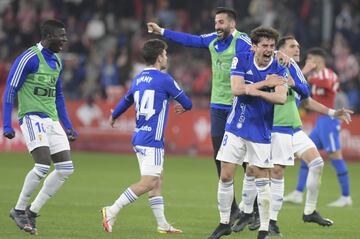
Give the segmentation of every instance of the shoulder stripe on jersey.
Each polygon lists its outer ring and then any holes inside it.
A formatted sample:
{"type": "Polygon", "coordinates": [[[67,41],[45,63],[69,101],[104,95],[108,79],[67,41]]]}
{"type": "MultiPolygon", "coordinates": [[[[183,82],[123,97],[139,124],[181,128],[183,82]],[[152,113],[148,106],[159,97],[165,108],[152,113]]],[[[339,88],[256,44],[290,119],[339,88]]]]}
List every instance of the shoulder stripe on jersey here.
{"type": "Polygon", "coordinates": [[[241,39],[250,45],[252,44],[251,41],[251,40],[247,35],[241,34],[239,38],[241,39]]]}
{"type": "Polygon", "coordinates": [[[12,86],[17,87],[18,83],[19,83],[20,77],[26,64],[32,56],[36,55],[36,53],[31,50],[23,56],[18,65],[15,72],[10,84],[12,86]]]}
{"type": "Polygon", "coordinates": [[[307,84],[307,82],[301,70],[297,64],[298,63],[292,62],[291,63],[294,67],[296,71],[296,73],[298,77],[301,81],[303,84],[307,84]]]}
{"type": "Polygon", "coordinates": [[[159,115],[158,120],[157,128],[156,129],[155,140],[161,140],[163,131],[164,124],[165,118],[166,108],[167,104],[167,100],[164,100],[163,102],[162,109],[159,115]]]}

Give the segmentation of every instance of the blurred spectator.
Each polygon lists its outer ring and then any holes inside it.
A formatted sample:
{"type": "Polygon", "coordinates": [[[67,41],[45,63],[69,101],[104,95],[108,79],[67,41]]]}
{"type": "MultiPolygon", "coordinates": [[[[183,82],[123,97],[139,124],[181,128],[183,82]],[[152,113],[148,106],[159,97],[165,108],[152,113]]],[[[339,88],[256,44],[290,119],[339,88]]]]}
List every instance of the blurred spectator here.
{"type": "Polygon", "coordinates": [[[76,112],[76,114],[78,118],[84,126],[98,125],[98,123],[102,120],[103,116],[102,110],[101,110],[99,106],[96,105],[95,100],[93,95],[91,94],[86,97],[86,102],[82,105],[80,106],[76,112]]]}
{"type": "MultiPolygon", "coordinates": [[[[331,4],[333,11],[332,43],[322,41],[323,12],[324,0],[244,0],[240,1],[228,0],[181,0],[95,0],[91,1],[77,0],[0,0],[0,89],[7,77],[8,62],[12,62],[15,55],[24,50],[37,40],[37,27],[44,19],[59,18],[67,24],[68,46],[64,55],[63,87],[67,99],[82,99],[90,94],[101,94],[111,101],[120,97],[123,92],[123,87],[128,84],[143,64],[139,51],[146,40],[154,36],[147,33],[145,25],[147,21],[156,21],[163,27],[196,34],[201,34],[213,31],[214,23],[210,21],[215,7],[222,6],[234,7],[239,14],[238,22],[241,30],[248,33],[260,24],[277,28],[281,34],[294,34],[304,49],[316,46],[325,46],[331,51],[335,68],[341,80],[341,87],[350,105],[359,112],[360,106],[360,79],[359,75],[360,47],[360,0],[333,0],[325,2],[331,4]]],[[[200,50],[188,49],[170,42],[168,51],[170,56],[168,71],[178,79],[180,85],[195,98],[201,98],[201,102],[208,100],[210,84],[208,52],[200,50]]]]}

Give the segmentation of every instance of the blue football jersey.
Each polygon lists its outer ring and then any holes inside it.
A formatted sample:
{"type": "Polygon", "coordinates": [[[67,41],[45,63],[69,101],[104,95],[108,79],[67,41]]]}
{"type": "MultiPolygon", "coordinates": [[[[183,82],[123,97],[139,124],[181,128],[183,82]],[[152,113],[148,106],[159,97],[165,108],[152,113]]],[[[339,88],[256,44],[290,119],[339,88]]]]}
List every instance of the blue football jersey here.
{"type": "Polygon", "coordinates": [[[187,110],[191,109],[192,105],[191,101],[181,89],[173,78],[168,74],[160,71],[154,68],[145,69],[133,79],[131,86],[127,93],[120,102],[113,113],[113,118],[117,118],[122,113],[133,103],[135,104],[136,118],[136,126],[133,135],[132,144],[136,145],[154,147],[160,148],[164,147],[164,131],[167,119],[169,99],[172,97],[176,100],[187,110]]]}
{"type": "MultiPolygon", "coordinates": [[[[235,96],[230,114],[227,120],[226,128],[225,130],[250,141],[258,143],[271,143],[271,132],[273,121],[273,104],[270,103],[259,97],[247,96],[248,95],[235,96]]],[[[233,60],[231,71],[231,75],[236,75],[244,77],[245,84],[250,84],[265,80],[266,76],[270,74],[275,74],[287,78],[287,73],[285,68],[277,62],[277,60],[273,58],[269,66],[265,68],[261,68],[257,66],[254,60],[254,52],[249,53],[236,54],[233,60]]],[[[274,89],[262,89],[269,91],[274,89]]]]}

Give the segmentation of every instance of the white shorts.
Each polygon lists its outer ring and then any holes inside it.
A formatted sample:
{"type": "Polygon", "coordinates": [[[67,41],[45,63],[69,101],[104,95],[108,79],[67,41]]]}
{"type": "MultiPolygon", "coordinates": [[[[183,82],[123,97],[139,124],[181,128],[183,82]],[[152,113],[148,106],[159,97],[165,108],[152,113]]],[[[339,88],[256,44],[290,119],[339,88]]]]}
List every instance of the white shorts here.
{"type": "Polygon", "coordinates": [[[306,151],[311,148],[316,148],[315,144],[303,130],[300,130],[293,135],[293,148],[295,156],[299,157],[306,151]]]}
{"type": "Polygon", "coordinates": [[[237,136],[229,132],[225,132],[222,143],[217,155],[217,160],[241,165],[244,161],[249,163],[250,165],[254,165],[261,168],[272,168],[273,164],[271,160],[271,148],[270,144],[255,143],[237,136]]]}
{"type": "Polygon", "coordinates": [[[29,151],[30,152],[39,147],[45,146],[49,147],[51,155],[65,150],[70,150],[69,142],[66,134],[61,125],[58,121],[54,121],[50,118],[42,118],[36,115],[25,115],[22,123],[20,126],[23,135],[25,139],[26,144],[29,151]]]}
{"type": "Polygon", "coordinates": [[[275,164],[287,166],[293,166],[294,164],[294,160],[293,139],[293,135],[283,133],[273,132],[271,135],[271,148],[272,160],[273,164],[275,164]]]}
{"type": "Polygon", "coordinates": [[[164,149],[162,148],[149,147],[141,146],[134,146],[133,148],[136,153],[138,160],[141,175],[144,176],[155,176],[160,177],[161,174],[163,169],[164,155],[164,149]]]}

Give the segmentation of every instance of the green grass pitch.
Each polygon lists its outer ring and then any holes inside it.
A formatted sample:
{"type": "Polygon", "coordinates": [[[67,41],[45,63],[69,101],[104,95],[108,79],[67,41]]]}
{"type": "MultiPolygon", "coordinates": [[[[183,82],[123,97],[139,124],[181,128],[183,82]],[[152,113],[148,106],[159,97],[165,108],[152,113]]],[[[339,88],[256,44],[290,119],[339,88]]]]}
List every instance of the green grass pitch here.
{"type": "MultiPolygon", "coordinates": [[[[75,165],[75,172],[56,195],[43,207],[37,222],[39,234],[36,238],[64,239],[79,238],[87,239],[96,238],[155,239],[171,238],[204,239],[214,230],[218,223],[217,196],[217,180],[214,163],[208,158],[166,155],[165,164],[165,176],[163,193],[165,200],[165,211],[169,222],[185,231],[182,235],[161,235],[156,232],[156,224],[145,195],[136,202],[122,210],[118,216],[117,221],[111,234],[102,231],[100,210],[103,206],[111,204],[127,186],[137,181],[139,177],[137,160],[134,155],[121,155],[97,153],[80,153],[74,152],[73,157],[75,165]]],[[[324,171],[318,206],[319,211],[325,216],[335,220],[334,225],[328,229],[312,224],[304,224],[301,219],[303,206],[298,206],[285,204],[279,216],[279,226],[285,238],[332,239],[347,238],[360,238],[360,194],[359,190],[360,174],[360,164],[348,164],[351,182],[351,189],[354,206],[346,208],[329,208],[324,205],[334,200],[341,194],[334,171],[327,161],[324,171]]],[[[9,210],[15,204],[25,176],[28,171],[33,165],[30,155],[23,153],[0,153],[0,238],[4,239],[27,238],[31,236],[19,230],[8,216],[9,210]]],[[[295,188],[297,175],[297,167],[289,167],[286,173],[286,193],[295,188]]],[[[256,238],[256,233],[246,229],[242,232],[224,238],[256,238]]],[[[243,173],[240,168],[237,173],[235,184],[237,198],[239,200],[243,173]]]]}

